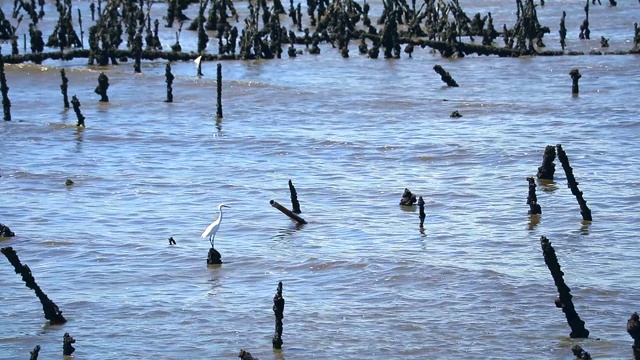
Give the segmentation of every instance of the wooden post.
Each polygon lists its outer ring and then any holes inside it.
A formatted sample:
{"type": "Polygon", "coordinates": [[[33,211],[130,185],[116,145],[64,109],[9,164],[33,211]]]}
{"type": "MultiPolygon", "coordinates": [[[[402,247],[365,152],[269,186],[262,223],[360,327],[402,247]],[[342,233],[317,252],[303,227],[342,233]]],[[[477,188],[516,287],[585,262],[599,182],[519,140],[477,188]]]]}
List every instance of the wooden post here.
{"type": "Polygon", "coordinates": [[[270,204],[275,208],[279,210],[286,215],[297,222],[299,224],[307,224],[306,220],[305,220],[288,209],[284,207],[274,200],[270,200],[270,204]]]}

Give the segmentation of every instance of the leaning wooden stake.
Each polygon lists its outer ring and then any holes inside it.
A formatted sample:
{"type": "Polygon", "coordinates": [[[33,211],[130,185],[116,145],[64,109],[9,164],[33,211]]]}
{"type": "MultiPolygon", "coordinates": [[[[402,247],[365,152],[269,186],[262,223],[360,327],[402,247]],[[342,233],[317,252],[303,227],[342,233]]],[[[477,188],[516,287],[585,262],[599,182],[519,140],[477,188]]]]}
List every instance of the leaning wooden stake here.
{"type": "Polygon", "coordinates": [[[306,220],[305,220],[288,209],[284,207],[274,200],[270,200],[270,204],[275,208],[279,210],[286,215],[297,222],[299,224],[307,224],[306,220]]]}
{"type": "Polygon", "coordinates": [[[571,329],[570,338],[588,338],[589,332],[584,326],[586,324],[580,318],[575,310],[569,288],[564,281],[563,277],[564,273],[562,271],[556,255],[555,251],[550,242],[545,236],[541,236],[540,242],[545,262],[553,278],[559,294],[559,296],[556,300],[556,306],[561,308],[565,315],[568,323],[571,329]]]}
{"type": "Polygon", "coordinates": [[[289,180],[288,183],[289,188],[291,196],[292,207],[292,211],[297,214],[301,214],[300,206],[299,202],[297,198],[297,192],[294,186],[293,185],[291,180],[289,180]]]}
{"type": "Polygon", "coordinates": [[[458,85],[448,72],[443,69],[440,65],[436,65],[432,68],[441,76],[441,80],[446,83],[449,87],[458,87],[458,85]]]}
{"type": "Polygon", "coordinates": [[[557,148],[557,154],[558,158],[561,163],[566,175],[568,186],[571,190],[572,194],[575,196],[580,207],[580,211],[584,221],[592,221],[591,211],[588,207],[586,201],[583,197],[583,193],[578,189],[578,183],[575,179],[573,174],[573,170],[569,163],[568,157],[560,144],[556,146],[557,148]]]}
{"type": "Polygon", "coordinates": [[[282,295],[282,289],[283,285],[282,282],[279,282],[276,294],[274,295],[273,304],[274,302],[273,309],[276,320],[275,323],[275,330],[272,341],[273,347],[275,349],[281,349],[283,343],[282,339],[283,327],[283,315],[285,303],[285,300],[282,295]]]}
{"type": "Polygon", "coordinates": [[[63,316],[57,305],[47,297],[47,296],[40,288],[35,281],[35,279],[32,274],[30,268],[26,265],[21,264],[16,252],[12,247],[5,247],[0,250],[7,258],[14,268],[16,273],[21,275],[24,282],[27,287],[35,291],[36,294],[42,304],[45,318],[49,321],[51,325],[59,324],[63,324],[67,321],[63,316]]]}

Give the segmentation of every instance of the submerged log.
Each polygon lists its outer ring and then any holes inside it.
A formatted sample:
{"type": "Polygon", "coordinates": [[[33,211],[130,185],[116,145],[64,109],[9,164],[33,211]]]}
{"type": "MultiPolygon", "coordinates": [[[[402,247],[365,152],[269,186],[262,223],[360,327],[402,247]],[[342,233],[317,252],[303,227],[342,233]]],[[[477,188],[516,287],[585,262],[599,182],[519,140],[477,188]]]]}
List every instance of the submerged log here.
{"type": "Polygon", "coordinates": [[[26,286],[34,291],[42,304],[44,315],[51,325],[63,324],[67,321],[64,317],[56,304],[51,300],[47,296],[36,283],[29,267],[21,263],[15,250],[11,247],[5,247],[0,250],[7,258],[14,268],[16,273],[21,275],[26,286]]]}
{"type": "Polygon", "coordinates": [[[297,215],[288,209],[284,207],[274,200],[270,200],[270,204],[275,208],[282,212],[282,213],[286,215],[297,222],[299,224],[307,224],[306,220],[297,215]]]}

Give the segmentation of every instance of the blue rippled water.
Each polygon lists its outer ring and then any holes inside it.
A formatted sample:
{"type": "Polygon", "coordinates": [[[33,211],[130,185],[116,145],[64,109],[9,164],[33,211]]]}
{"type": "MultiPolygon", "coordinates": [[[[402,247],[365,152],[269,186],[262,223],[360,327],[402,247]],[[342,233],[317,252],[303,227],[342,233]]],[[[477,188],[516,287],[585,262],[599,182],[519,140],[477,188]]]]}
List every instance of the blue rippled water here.
{"type": "MultiPolygon", "coordinates": [[[[294,59],[223,62],[223,119],[215,119],[215,63],[203,63],[204,78],[197,78],[193,63],[174,63],[174,103],[165,103],[165,62],[144,62],[141,74],[133,74],[132,63],[102,68],[86,66],[82,60],[6,66],[13,121],[0,123],[0,221],[14,231],[17,237],[0,239],[0,247],[12,246],[70,322],[60,326],[47,326],[37,299],[7,262],[0,261],[0,359],[23,359],[39,343],[43,359],[59,357],[65,331],[76,337],[75,359],[188,358],[235,358],[241,348],[262,359],[302,359],[499,358],[572,359],[570,348],[578,343],[596,358],[632,358],[631,341],[625,322],[639,307],[636,233],[640,155],[637,92],[640,79],[637,56],[574,56],[523,58],[469,57],[447,61],[423,48],[398,60],[369,59],[355,54],[344,60],[336,50],[325,46],[319,56],[305,54],[294,59]],[[536,187],[543,213],[537,223],[528,216],[526,177],[535,175],[546,145],[563,144],[595,221],[584,223],[558,160],[555,182],[536,187]],[[557,293],[538,244],[541,235],[548,236],[555,248],[578,312],[591,332],[590,339],[570,339],[567,321],[553,302],[557,293]],[[198,237],[215,216],[218,203],[230,204],[215,242],[224,263],[217,267],[206,267],[207,241],[198,237]],[[280,352],[270,348],[274,328],[273,297],[279,280],[284,283],[284,346],[280,352]],[[288,179],[295,184],[306,224],[300,227],[268,204],[273,199],[289,207],[288,179]],[[79,97],[87,126],[78,130],[74,111],[62,109],[59,68],[67,70],[70,94],[79,97]],[[397,206],[405,187],[426,200],[425,230],[419,230],[418,209],[397,206]],[[100,71],[108,75],[110,103],[102,105],[94,91],[100,71]],[[440,63],[461,85],[448,89],[432,68],[440,63]],[[570,69],[581,70],[580,96],[571,96],[570,69]],[[456,109],[464,116],[457,119],[448,117],[456,109]],[[168,246],[170,235],[178,245],[168,246]]],[[[640,14],[640,4],[619,1],[618,7],[592,6],[590,18],[593,40],[580,42],[576,34],[583,15],[581,2],[549,0],[538,12],[542,23],[551,27],[546,46],[558,49],[557,25],[562,11],[567,11],[571,50],[598,49],[600,33],[610,38],[611,50],[632,48],[633,23],[640,14]]],[[[469,14],[491,11],[497,27],[515,20],[515,4],[504,0],[460,1],[469,14]]],[[[185,31],[181,44],[195,48],[195,37],[185,31]]],[[[153,9],[162,17],[167,5],[159,2],[153,9]]],[[[171,30],[164,29],[165,47],[173,40],[171,30]]],[[[381,3],[372,2],[372,13],[381,9],[381,3]]],[[[0,2],[6,14],[12,4],[0,2]]],[[[88,14],[88,1],[78,4],[88,14]]]]}

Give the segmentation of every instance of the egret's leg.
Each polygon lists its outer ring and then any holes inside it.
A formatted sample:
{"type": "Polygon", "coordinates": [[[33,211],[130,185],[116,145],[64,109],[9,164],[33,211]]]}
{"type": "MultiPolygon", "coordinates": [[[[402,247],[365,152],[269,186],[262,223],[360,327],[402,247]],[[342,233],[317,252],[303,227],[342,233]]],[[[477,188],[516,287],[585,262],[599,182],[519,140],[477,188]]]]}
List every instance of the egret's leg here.
{"type": "Polygon", "coordinates": [[[214,248],[214,236],[216,235],[212,234],[209,239],[210,241],[211,247],[214,248]]]}

